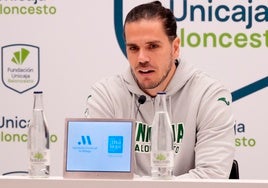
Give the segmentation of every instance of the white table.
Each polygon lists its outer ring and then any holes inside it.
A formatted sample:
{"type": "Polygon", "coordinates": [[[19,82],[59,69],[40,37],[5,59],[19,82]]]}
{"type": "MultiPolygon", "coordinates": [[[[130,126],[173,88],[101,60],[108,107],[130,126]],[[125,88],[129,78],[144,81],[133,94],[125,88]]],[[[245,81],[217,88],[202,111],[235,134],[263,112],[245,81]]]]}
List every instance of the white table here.
{"type": "Polygon", "coordinates": [[[62,188],[124,188],[268,188],[268,180],[167,180],[154,180],[143,178],[135,178],[131,180],[127,180],[95,179],[65,179],[61,177],[37,178],[30,178],[26,176],[2,176],[0,179],[0,187],[3,188],[62,188]]]}

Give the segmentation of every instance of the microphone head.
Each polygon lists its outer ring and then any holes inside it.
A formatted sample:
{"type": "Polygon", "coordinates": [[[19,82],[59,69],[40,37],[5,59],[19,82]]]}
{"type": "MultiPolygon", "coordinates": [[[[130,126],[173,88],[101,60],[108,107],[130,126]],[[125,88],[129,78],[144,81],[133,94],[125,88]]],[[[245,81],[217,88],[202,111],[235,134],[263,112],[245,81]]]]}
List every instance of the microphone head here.
{"type": "Polygon", "coordinates": [[[138,98],[138,103],[140,104],[144,104],[146,100],[146,96],[142,95],[138,98]]]}

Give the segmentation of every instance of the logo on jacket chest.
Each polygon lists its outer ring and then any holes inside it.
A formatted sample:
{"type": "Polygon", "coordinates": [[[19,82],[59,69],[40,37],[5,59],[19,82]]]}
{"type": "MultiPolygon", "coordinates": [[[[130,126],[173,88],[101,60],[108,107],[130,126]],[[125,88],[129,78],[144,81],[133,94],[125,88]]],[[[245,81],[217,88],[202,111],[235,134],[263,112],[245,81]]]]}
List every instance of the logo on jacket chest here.
{"type": "MultiPolygon", "coordinates": [[[[150,152],[151,148],[151,141],[150,143],[151,137],[151,126],[150,126],[147,124],[140,122],[136,122],[136,136],[135,141],[136,139],[135,150],[137,152],[143,153],[146,152],[150,152]]],[[[173,144],[175,153],[179,153],[180,147],[181,144],[184,136],[184,124],[182,123],[175,123],[177,124],[172,124],[172,129],[174,141],[173,144]]]]}

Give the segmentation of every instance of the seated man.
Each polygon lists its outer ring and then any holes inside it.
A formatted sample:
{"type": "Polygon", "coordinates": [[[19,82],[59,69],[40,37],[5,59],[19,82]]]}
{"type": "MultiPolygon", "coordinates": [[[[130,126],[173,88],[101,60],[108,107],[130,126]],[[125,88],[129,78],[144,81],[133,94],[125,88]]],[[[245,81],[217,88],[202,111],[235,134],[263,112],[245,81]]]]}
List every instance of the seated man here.
{"type": "Polygon", "coordinates": [[[167,96],[167,102],[174,135],[174,177],[179,178],[228,178],[234,157],[234,133],[233,129],[234,123],[233,115],[231,109],[231,94],[218,81],[206,75],[206,74],[180,59],[180,40],[177,36],[177,27],[175,18],[173,14],[170,10],[163,7],[159,1],[143,4],[134,8],[127,14],[124,26],[124,35],[126,46],[127,57],[130,65],[128,70],[122,74],[107,78],[93,85],[90,90],[90,96],[88,99],[88,117],[125,118],[132,118],[136,120],[135,167],[135,174],[142,176],[151,176],[150,157],[150,129],[153,119],[155,110],[154,103],[154,99],[158,91],[165,91],[167,96]],[[145,96],[144,101],[139,100],[141,96],[145,96]]]}

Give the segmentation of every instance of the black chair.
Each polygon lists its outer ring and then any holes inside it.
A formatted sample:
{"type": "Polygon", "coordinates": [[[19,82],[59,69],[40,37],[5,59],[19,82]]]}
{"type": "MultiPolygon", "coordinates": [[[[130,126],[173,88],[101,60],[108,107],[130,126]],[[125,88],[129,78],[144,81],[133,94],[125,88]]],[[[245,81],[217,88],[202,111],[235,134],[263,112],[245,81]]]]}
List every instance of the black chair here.
{"type": "Polygon", "coordinates": [[[232,166],[231,173],[230,171],[229,179],[239,179],[239,171],[238,162],[235,160],[234,159],[232,166]]]}

